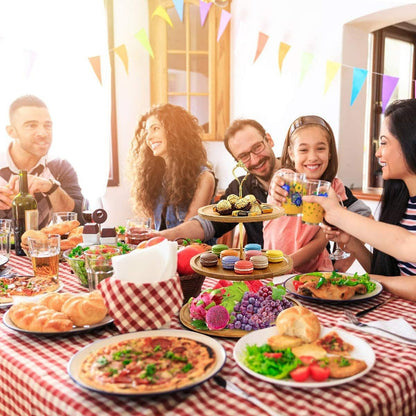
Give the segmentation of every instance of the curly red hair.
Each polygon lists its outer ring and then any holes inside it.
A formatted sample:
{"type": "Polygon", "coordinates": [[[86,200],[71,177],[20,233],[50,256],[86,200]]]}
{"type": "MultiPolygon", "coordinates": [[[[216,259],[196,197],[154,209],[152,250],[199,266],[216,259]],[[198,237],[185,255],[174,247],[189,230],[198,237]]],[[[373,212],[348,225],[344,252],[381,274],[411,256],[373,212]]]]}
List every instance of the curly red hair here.
{"type": "Polygon", "coordinates": [[[182,107],[170,104],[165,104],[153,107],[139,119],[134,138],[131,144],[129,155],[129,175],[133,183],[131,191],[134,212],[138,215],[152,216],[159,196],[163,191],[166,203],[177,207],[189,205],[193,198],[196,188],[198,176],[200,175],[202,166],[210,166],[207,160],[207,154],[202,142],[202,130],[197,119],[182,107]],[[167,141],[167,149],[171,162],[168,170],[163,158],[154,156],[152,151],[146,143],[146,133],[145,128],[147,119],[151,116],[155,116],[165,129],[167,141]]]}

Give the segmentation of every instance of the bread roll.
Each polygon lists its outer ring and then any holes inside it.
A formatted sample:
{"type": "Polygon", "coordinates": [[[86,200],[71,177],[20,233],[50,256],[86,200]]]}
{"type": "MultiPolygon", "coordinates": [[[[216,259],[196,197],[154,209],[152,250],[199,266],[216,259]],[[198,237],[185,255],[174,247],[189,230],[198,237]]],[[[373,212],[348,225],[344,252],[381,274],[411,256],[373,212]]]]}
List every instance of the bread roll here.
{"type": "Polygon", "coordinates": [[[56,311],[61,312],[62,308],[62,304],[63,305],[65,301],[74,296],[73,294],[69,293],[50,293],[41,298],[39,302],[40,305],[43,305],[47,307],[56,311]]]}
{"type": "Polygon", "coordinates": [[[21,238],[21,244],[27,246],[28,246],[28,237],[39,239],[46,239],[47,237],[47,235],[41,231],[33,230],[26,230],[28,231],[24,232],[21,238]]]}
{"type": "Polygon", "coordinates": [[[321,330],[320,323],[317,317],[313,312],[302,306],[295,306],[284,310],[279,314],[276,320],[276,327],[278,331],[278,335],[287,335],[301,338],[306,343],[311,343],[318,339],[321,330]]]}
{"type": "Polygon", "coordinates": [[[103,299],[99,291],[94,291],[84,295],[75,296],[67,300],[62,306],[62,310],[72,321],[77,326],[92,325],[102,321],[107,314],[107,309],[103,299]]]}
{"type": "Polygon", "coordinates": [[[46,234],[48,235],[53,234],[57,234],[61,235],[68,234],[72,230],[80,225],[79,221],[75,220],[70,220],[72,221],[64,221],[60,223],[50,225],[50,226],[42,228],[41,231],[46,234]]]}
{"type": "Polygon", "coordinates": [[[34,303],[19,303],[12,306],[9,311],[9,317],[16,326],[22,329],[39,332],[63,332],[71,330],[73,327],[73,322],[63,313],[50,309],[45,306],[34,303]]]}

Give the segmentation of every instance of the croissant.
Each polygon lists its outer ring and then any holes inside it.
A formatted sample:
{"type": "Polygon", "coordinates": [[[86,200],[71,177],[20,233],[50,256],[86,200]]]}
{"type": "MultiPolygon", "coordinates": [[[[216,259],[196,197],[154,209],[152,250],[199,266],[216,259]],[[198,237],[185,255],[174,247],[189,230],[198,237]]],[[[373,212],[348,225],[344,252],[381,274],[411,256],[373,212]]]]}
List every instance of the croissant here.
{"type": "Polygon", "coordinates": [[[63,332],[71,330],[73,327],[73,322],[63,313],[55,311],[46,307],[46,306],[33,303],[19,303],[12,306],[9,311],[9,316],[13,323],[18,327],[26,330],[38,332],[63,332]]]}
{"type": "Polygon", "coordinates": [[[44,297],[43,296],[39,302],[40,305],[43,305],[58,312],[61,312],[62,306],[63,305],[65,301],[74,296],[73,294],[69,293],[48,293],[44,297]]]}
{"type": "Polygon", "coordinates": [[[64,251],[68,249],[73,248],[84,241],[83,240],[82,234],[79,235],[75,235],[71,236],[66,239],[62,239],[60,243],[60,247],[62,251],[64,251]]]}
{"type": "Polygon", "coordinates": [[[62,307],[62,312],[68,316],[76,326],[92,325],[102,321],[107,314],[107,309],[105,305],[104,300],[99,291],[94,291],[84,295],[74,296],[67,300],[65,302],[62,307]]]}
{"type": "Polygon", "coordinates": [[[50,225],[41,229],[42,232],[48,235],[53,234],[57,234],[62,235],[67,234],[72,230],[80,225],[79,221],[75,220],[70,220],[72,221],[64,221],[60,223],[50,225]]]}

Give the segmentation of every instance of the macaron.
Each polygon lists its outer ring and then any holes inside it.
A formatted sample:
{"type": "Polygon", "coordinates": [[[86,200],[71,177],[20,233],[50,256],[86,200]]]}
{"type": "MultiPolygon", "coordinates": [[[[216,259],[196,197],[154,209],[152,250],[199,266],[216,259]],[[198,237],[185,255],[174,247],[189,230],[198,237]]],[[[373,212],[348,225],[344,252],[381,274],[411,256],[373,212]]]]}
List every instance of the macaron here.
{"type": "Polygon", "coordinates": [[[249,243],[245,245],[244,250],[246,252],[250,250],[256,250],[261,251],[261,245],[257,243],[249,243]]]}
{"type": "Polygon", "coordinates": [[[250,260],[253,264],[254,269],[264,269],[268,267],[268,265],[269,261],[267,256],[263,255],[255,255],[257,256],[252,256],[250,260]]]}
{"type": "Polygon", "coordinates": [[[240,260],[238,256],[226,256],[221,259],[223,269],[228,270],[234,270],[234,266],[236,262],[240,260]]]}
{"type": "Polygon", "coordinates": [[[254,269],[253,264],[251,261],[245,260],[238,260],[234,265],[234,270],[236,274],[252,274],[254,269]]]}
{"type": "Polygon", "coordinates": [[[251,260],[251,257],[254,256],[258,256],[264,254],[259,250],[249,250],[245,252],[245,259],[247,260],[251,260]]]}
{"type": "Polygon", "coordinates": [[[227,245],[223,244],[217,244],[212,246],[211,251],[219,257],[221,252],[229,248],[227,245]]]}
{"type": "Polygon", "coordinates": [[[283,252],[280,250],[268,250],[266,251],[266,255],[268,258],[269,262],[276,263],[283,261],[284,257],[283,256],[283,252]]]}
{"type": "Polygon", "coordinates": [[[239,252],[237,250],[227,249],[220,252],[220,258],[222,258],[226,256],[239,256],[239,252]]]}
{"type": "Polygon", "coordinates": [[[205,267],[213,267],[217,265],[218,261],[218,257],[216,254],[209,252],[205,252],[200,255],[200,264],[205,267]]]}

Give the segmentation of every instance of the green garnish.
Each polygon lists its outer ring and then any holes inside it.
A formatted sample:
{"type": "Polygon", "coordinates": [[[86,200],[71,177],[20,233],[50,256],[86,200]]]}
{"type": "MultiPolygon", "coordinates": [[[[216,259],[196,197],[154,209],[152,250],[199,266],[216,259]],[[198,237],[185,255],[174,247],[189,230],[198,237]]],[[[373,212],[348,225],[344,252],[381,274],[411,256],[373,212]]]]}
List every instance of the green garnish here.
{"type": "Polygon", "coordinates": [[[349,366],[351,365],[350,361],[344,357],[340,357],[338,364],[340,367],[344,367],[349,366]]]}
{"type": "Polygon", "coordinates": [[[101,365],[99,366],[104,366],[108,364],[109,362],[106,357],[102,356],[103,357],[100,357],[96,360],[97,364],[101,365]]]}
{"type": "Polygon", "coordinates": [[[181,371],[185,373],[191,370],[193,367],[191,363],[187,363],[182,369],[181,371]]]}
{"type": "Polygon", "coordinates": [[[161,350],[161,346],[159,344],[155,346],[153,350],[155,352],[160,351],[161,350]]]}

